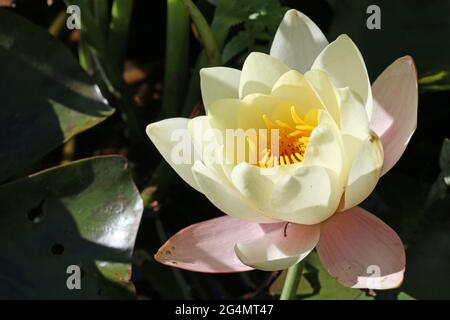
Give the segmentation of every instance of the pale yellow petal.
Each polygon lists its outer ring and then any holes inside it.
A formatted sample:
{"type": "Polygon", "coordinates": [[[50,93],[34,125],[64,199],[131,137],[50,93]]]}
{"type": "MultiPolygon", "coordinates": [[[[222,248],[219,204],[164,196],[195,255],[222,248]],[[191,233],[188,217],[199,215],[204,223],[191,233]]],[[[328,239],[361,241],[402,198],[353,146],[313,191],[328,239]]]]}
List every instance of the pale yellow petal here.
{"type": "Polygon", "coordinates": [[[275,58],[266,54],[257,52],[251,52],[244,63],[242,70],[239,87],[239,98],[243,98],[249,94],[256,93],[269,94],[273,85],[278,79],[280,76],[289,71],[289,67],[284,64],[275,58]]]}

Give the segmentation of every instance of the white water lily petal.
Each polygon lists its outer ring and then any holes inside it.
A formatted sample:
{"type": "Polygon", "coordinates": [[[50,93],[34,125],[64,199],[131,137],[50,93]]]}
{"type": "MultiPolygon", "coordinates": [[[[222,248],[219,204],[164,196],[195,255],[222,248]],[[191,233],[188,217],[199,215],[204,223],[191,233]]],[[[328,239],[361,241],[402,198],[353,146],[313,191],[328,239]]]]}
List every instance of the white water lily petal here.
{"type": "Polygon", "coordinates": [[[213,171],[209,169],[201,162],[197,161],[192,168],[192,171],[197,182],[200,188],[205,195],[218,209],[231,216],[247,221],[261,223],[267,223],[280,222],[275,219],[268,218],[259,212],[245,199],[239,193],[224,176],[217,176],[213,171]]]}
{"type": "Polygon", "coordinates": [[[271,116],[278,109],[282,107],[280,101],[274,97],[269,95],[259,94],[250,94],[245,97],[242,101],[241,107],[239,111],[238,120],[238,127],[244,129],[244,130],[252,128],[253,129],[266,129],[266,126],[263,120],[263,115],[265,114],[271,116]]]}
{"type": "Polygon", "coordinates": [[[237,99],[239,96],[238,92],[240,79],[241,75],[241,71],[236,69],[224,67],[213,67],[209,68],[204,68],[200,70],[200,82],[202,97],[206,112],[207,113],[211,104],[216,101],[222,99],[237,99]]]}
{"type": "Polygon", "coordinates": [[[278,79],[280,77],[285,73],[291,69],[287,66],[277,59],[267,54],[256,52],[251,52],[245,61],[242,69],[239,87],[239,98],[241,99],[250,94],[255,93],[270,94],[272,87],[278,79]]]}
{"type": "Polygon", "coordinates": [[[188,128],[194,147],[195,153],[199,155],[204,165],[215,172],[216,175],[220,176],[224,174],[222,166],[223,161],[222,156],[222,146],[217,143],[217,134],[213,130],[210,124],[210,120],[208,116],[199,116],[190,120],[188,124],[188,128]]]}
{"type": "MultiPolygon", "coordinates": [[[[272,89],[271,95],[281,101],[287,102],[295,107],[297,113],[303,118],[310,109],[321,109],[326,110],[319,96],[302,74],[295,70],[290,70],[284,74],[277,80],[272,89]]],[[[288,115],[290,110],[289,104],[286,109],[288,115]]]]}
{"type": "Polygon", "coordinates": [[[361,149],[364,142],[370,138],[371,133],[369,127],[367,114],[365,110],[364,105],[359,96],[354,93],[349,87],[338,89],[338,91],[340,102],[340,113],[341,123],[340,128],[341,130],[345,157],[344,176],[347,177],[354,161],[361,149]]]}
{"type": "Polygon", "coordinates": [[[187,126],[195,149],[198,154],[202,154],[203,152],[205,136],[206,132],[211,129],[209,118],[208,116],[199,116],[189,120],[187,126]]]}
{"type": "Polygon", "coordinates": [[[342,211],[353,207],[357,205],[367,198],[374,189],[380,177],[384,157],[382,144],[376,135],[372,133],[363,143],[351,166],[343,198],[342,198],[339,210],[342,211]]]}
{"type": "Polygon", "coordinates": [[[338,89],[340,100],[340,120],[341,118],[340,128],[343,135],[350,135],[361,140],[367,138],[370,134],[368,118],[363,102],[360,97],[355,94],[349,87],[338,89]]]}
{"type": "Polygon", "coordinates": [[[322,166],[331,169],[339,176],[342,174],[344,167],[344,160],[343,145],[340,131],[336,124],[329,114],[323,111],[319,113],[319,122],[317,127],[313,131],[310,137],[308,145],[305,153],[304,164],[310,166],[322,166]]]}
{"type": "Polygon", "coordinates": [[[361,96],[364,103],[369,119],[372,112],[373,103],[370,82],[365,64],[362,56],[358,49],[351,39],[346,35],[341,35],[334,41],[327,46],[319,55],[313,63],[312,69],[319,69],[327,72],[333,81],[335,86],[339,88],[349,87],[361,96]]]}
{"type": "Polygon", "coordinates": [[[254,240],[238,243],[235,247],[236,254],[242,263],[251,267],[266,271],[272,271],[283,270],[297,263],[307,256],[314,248],[318,242],[320,237],[320,225],[314,225],[310,226],[295,224],[281,225],[274,229],[269,231],[264,235],[254,240]]]}
{"type": "Polygon", "coordinates": [[[261,211],[266,210],[270,210],[270,202],[273,186],[273,182],[270,177],[263,174],[263,169],[253,165],[243,162],[233,168],[231,175],[231,181],[236,188],[242,195],[245,198],[261,211]]]}
{"type": "Polygon", "coordinates": [[[320,70],[310,70],[304,74],[306,79],[319,96],[323,104],[338,125],[340,124],[339,98],[339,94],[337,90],[328,76],[324,71],[320,70]]]}
{"type": "Polygon", "coordinates": [[[320,223],[333,215],[338,207],[343,191],[340,177],[333,171],[324,167],[316,166],[300,166],[295,174],[282,176],[275,183],[273,188],[270,209],[265,214],[271,217],[290,222],[309,225],[320,223]]]}
{"type": "Polygon", "coordinates": [[[186,136],[189,119],[185,118],[173,118],[169,119],[163,120],[147,125],[146,132],[149,137],[163,157],[176,172],[185,182],[198,191],[202,192],[195,180],[191,170],[193,161],[200,158],[200,156],[192,151],[192,142],[189,135],[186,136]],[[174,147],[180,144],[180,141],[172,140],[172,138],[180,138],[180,133],[181,135],[184,129],[185,137],[188,142],[188,146],[192,153],[187,163],[174,163],[172,152],[174,151],[174,147]],[[172,134],[178,129],[180,130],[176,137],[172,137],[172,134]]]}
{"type": "Polygon", "coordinates": [[[238,99],[223,99],[216,101],[210,105],[209,110],[208,116],[210,119],[210,123],[212,127],[219,129],[225,132],[226,129],[235,129],[239,128],[238,118],[240,110],[242,107],[243,101],[238,99]]]}
{"type": "Polygon", "coordinates": [[[297,10],[292,9],[287,11],[275,35],[270,52],[270,55],[275,57],[282,61],[290,67],[303,73],[310,69],[315,59],[322,50],[329,43],[322,32],[312,20],[297,10]]]}

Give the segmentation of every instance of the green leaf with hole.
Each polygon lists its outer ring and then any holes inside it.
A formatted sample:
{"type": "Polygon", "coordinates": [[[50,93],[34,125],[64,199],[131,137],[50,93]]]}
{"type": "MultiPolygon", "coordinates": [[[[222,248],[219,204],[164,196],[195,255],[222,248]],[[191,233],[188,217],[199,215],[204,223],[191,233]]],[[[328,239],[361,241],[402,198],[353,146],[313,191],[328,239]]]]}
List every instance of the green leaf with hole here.
{"type": "MultiPolygon", "coordinates": [[[[299,287],[297,291],[297,299],[312,300],[373,300],[373,297],[369,296],[361,290],[344,287],[325,270],[316,252],[312,252],[307,258],[299,287]]],[[[275,296],[279,296],[283,287],[286,275],[286,271],[283,272],[272,285],[270,288],[270,293],[275,296]]]]}
{"type": "Polygon", "coordinates": [[[0,71],[0,181],[2,181],[27,167],[53,149],[77,134],[97,124],[113,113],[113,109],[106,104],[98,88],[80,66],[70,51],[46,31],[23,18],[5,9],[0,9],[0,60],[2,64],[0,71]]]}
{"type": "Polygon", "coordinates": [[[0,186],[0,298],[62,298],[66,299],[85,298],[120,298],[133,297],[133,286],[130,281],[131,269],[131,256],[143,208],[141,198],[130,176],[125,158],[110,156],[86,159],[44,171],[11,183],[0,186]],[[79,268],[81,273],[80,288],[68,289],[76,285],[76,273],[69,268],[79,268]]]}

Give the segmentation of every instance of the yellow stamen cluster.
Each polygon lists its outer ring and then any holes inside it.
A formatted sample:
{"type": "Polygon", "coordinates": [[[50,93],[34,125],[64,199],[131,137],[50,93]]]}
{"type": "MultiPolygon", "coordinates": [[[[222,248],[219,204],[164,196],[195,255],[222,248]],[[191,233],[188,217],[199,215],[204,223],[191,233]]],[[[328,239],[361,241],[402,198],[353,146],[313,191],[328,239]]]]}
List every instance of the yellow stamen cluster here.
{"type": "Polygon", "coordinates": [[[308,124],[298,116],[293,106],[291,108],[291,115],[294,125],[290,125],[282,121],[278,120],[272,121],[265,113],[263,116],[263,120],[269,132],[270,137],[270,130],[278,129],[279,137],[278,151],[275,155],[270,148],[264,149],[261,160],[259,162],[259,166],[262,168],[271,168],[280,165],[287,165],[300,162],[303,162],[305,153],[312,130],[313,131],[314,127],[308,124]]]}

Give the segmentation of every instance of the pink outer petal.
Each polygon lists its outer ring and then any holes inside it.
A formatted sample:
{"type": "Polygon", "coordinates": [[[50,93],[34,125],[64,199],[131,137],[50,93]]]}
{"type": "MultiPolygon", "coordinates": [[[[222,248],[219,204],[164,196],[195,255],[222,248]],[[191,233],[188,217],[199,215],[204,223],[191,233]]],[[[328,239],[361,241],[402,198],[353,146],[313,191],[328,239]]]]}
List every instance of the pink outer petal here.
{"type": "Polygon", "coordinates": [[[413,60],[409,55],[398,59],[385,69],[372,86],[374,101],[372,116],[370,120],[370,128],[379,136],[384,148],[384,162],[381,175],[383,175],[393,167],[400,158],[417,126],[418,98],[417,71],[413,60]]]}
{"type": "Polygon", "coordinates": [[[405,269],[405,254],[403,245],[397,234],[385,223],[370,213],[359,207],[355,207],[341,213],[337,213],[322,225],[321,237],[317,246],[317,250],[323,264],[330,274],[345,286],[355,288],[388,289],[398,287],[402,282],[405,269]]]}
{"type": "Polygon", "coordinates": [[[259,239],[277,228],[284,227],[285,223],[261,224],[248,222],[228,216],[224,216],[198,223],[181,230],[168,240],[158,251],[155,255],[155,259],[161,263],[171,266],[193,271],[212,273],[224,273],[248,271],[254,269],[240,262],[235,253],[234,248],[235,244],[239,242],[245,242],[259,239]]]}

